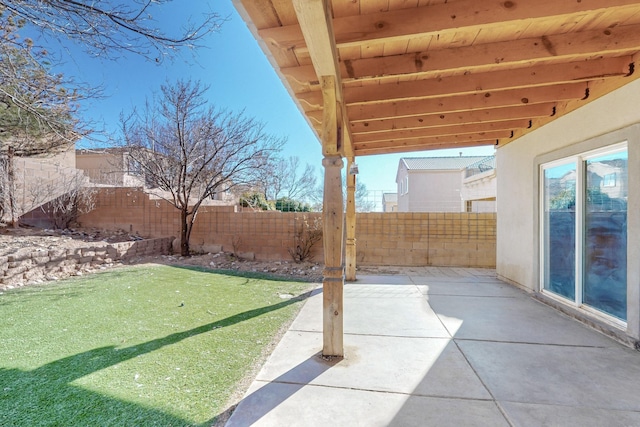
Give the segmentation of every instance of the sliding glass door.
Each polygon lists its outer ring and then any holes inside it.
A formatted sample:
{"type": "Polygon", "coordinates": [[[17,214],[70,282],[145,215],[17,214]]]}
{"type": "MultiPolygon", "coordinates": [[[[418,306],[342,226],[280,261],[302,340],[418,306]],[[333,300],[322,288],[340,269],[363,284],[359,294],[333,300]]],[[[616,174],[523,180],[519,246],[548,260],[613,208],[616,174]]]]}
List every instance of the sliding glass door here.
{"type": "Polygon", "coordinates": [[[542,244],[542,289],[577,305],[592,309],[621,320],[626,320],[627,300],[626,274],[627,264],[627,203],[628,181],[626,144],[620,144],[605,150],[587,153],[542,166],[541,208],[542,244]]]}
{"type": "Polygon", "coordinates": [[[586,172],[586,193],[584,215],[584,270],[583,303],[620,319],[626,320],[627,292],[627,177],[627,152],[625,150],[585,160],[586,172]]]}
{"type": "Polygon", "coordinates": [[[549,167],[544,169],[544,219],[544,248],[545,262],[544,289],[572,300],[575,298],[575,284],[576,262],[575,257],[576,235],[576,163],[568,163],[549,167]]]}

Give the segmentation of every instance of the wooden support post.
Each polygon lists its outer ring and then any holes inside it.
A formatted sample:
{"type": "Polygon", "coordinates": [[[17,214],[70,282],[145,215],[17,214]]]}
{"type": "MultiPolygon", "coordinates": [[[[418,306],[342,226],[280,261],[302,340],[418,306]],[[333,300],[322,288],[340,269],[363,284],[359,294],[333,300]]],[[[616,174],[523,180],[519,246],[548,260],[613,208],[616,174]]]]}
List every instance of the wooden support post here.
{"type": "Polygon", "coordinates": [[[349,157],[348,160],[346,180],[347,184],[346,226],[346,247],[345,249],[346,281],[356,281],[356,212],[355,199],[356,175],[351,173],[351,167],[355,162],[353,157],[349,157]]]}
{"type": "Polygon", "coordinates": [[[323,239],[325,266],[323,274],[323,355],[344,357],[343,334],[343,292],[344,276],[343,253],[343,217],[342,180],[341,171],[343,164],[341,157],[337,156],[326,156],[323,160],[323,165],[325,169],[324,184],[323,217],[323,239]]]}

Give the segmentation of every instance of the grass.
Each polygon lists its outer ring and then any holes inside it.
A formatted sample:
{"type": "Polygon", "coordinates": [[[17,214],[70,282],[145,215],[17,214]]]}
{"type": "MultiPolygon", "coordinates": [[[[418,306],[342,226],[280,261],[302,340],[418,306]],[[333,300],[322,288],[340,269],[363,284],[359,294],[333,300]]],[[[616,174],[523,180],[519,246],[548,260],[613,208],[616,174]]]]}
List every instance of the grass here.
{"type": "Polygon", "coordinates": [[[173,426],[210,425],[227,409],[225,405],[243,377],[251,370],[282,327],[291,320],[304,298],[287,298],[305,293],[310,283],[275,280],[255,275],[241,276],[202,270],[162,266],[144,266],[117,270],[51,284],[7,291],[0,295],[0,426],[173,426]]]}

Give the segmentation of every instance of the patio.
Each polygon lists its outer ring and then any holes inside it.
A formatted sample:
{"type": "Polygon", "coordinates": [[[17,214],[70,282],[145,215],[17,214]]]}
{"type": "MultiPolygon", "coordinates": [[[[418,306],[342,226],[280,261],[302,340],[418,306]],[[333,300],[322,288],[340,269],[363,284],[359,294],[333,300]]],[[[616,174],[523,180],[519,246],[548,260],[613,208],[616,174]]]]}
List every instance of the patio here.
{"type": "Polygon", "coordinates": [[[539,426],[543,425],[608,426],[640,425],[640,353],[623,346],[530,297],[527,293],[496,279],[494,270],[463,268],[411,267],[381,274],[359,275],[358,281],[344,285],[344,327],[345,359],[322,359],[322,288],[309,299],[260,372],[227,424],[228,427],[255,425],[264,426],[319,426],[323,425],[376,426],[436,426],[539,426]]]}

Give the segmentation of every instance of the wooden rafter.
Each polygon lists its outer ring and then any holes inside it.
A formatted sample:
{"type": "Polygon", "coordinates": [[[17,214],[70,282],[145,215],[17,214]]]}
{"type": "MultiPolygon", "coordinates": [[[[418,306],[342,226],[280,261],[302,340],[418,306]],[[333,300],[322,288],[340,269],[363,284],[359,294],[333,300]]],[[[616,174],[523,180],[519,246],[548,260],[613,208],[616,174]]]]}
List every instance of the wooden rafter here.
{"type": "MultiPolygon", "coordinates": [[[[537,37],[525,39],[505,41],[439,50],[354,60],[342,60],[341,65],[341,75],[344,81],[376,79],[383,77],[393,78],[402,75],[421,74],[433,76],[446,71],[468,71],[473,69],[494,68],[507,69],[531,65],[532,61],[543,62],[557,62],[563,58],[573,61],[616,55],[630,55],[635,52],[640,44],[640,24],[610,29],[537,37]]],[[[311,67],[306,66],[282,68],[283,75],[310,86],[317,84],[311,67]]]]}
{"type": "Polygon", "coordinates": [[[447,147],[459,147],[463,144],[505,144],[639,77],[640,29],[640,0],[458,0],[418,2],[354,2],[350,0],[325,0],[325,14],[300,18],[292,6],[316,2],[300,0],[233,0],[244,5],[256,28],[255,33],[277,64],[278,71],[310,124],[321,134],[326,105],[320,88],[321,74],[335,70],[337,96],[336,109],[342,123],[341,133],[354,156],[447,147]],[[321,36],[309,38],[308,32],[321,36]],[[331,55],[324,54],[329,45],[331,55]]]}
{"type": "MultiPolygon", "coordinates": [[[[535,20],[541,21],[589,13],[595,14],[605,12],[608,8],[630,6],[630,11],[640,3],[636,0],[592,0],[570,1],[546,0],[528,1],[463,0],[422,7],[405,9],[334,19],[333,24],[336,47],[360,46],[365,42],[387,42],[433,34],[441,34],[458,31],[462,27],[470,27],[489,31],[515,23],[524,26],[535,20]]],[[[276,45],[283,50],[301,50],[307,47],[300,25],[287,25],[260,30],[259,34],[262,38],[276,45]]]]}
{"type": "MultiPolygon", "coordinates": [[[[348,87],[344,89],[344,100],[347,105],[371,103],[394,102],[407,99],[426,98],[471,94],[486,91],[501,90],[553,85],[597,79],[620,77],[628,74],[630,65],[633,61],[631,56],[609,58],[599,58],[595,60],[556,64],[543,64],[514,69],[489,72],[470,73],[454,76],[383,84],[372,86],[348,87]]],[[[308,107],[310,111],[322,105],[322,96],[318,90],[299,94],[298,98],[308,107]]]]}

